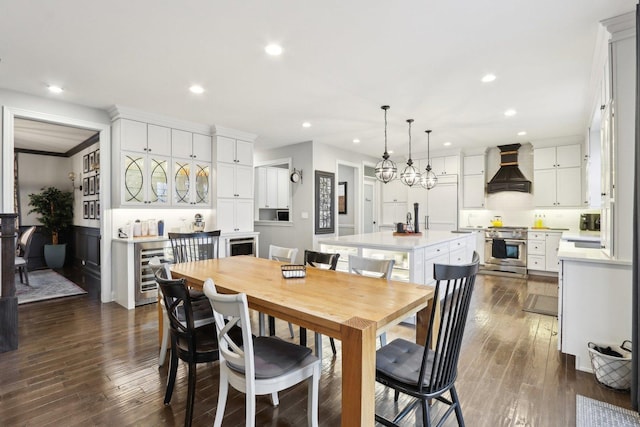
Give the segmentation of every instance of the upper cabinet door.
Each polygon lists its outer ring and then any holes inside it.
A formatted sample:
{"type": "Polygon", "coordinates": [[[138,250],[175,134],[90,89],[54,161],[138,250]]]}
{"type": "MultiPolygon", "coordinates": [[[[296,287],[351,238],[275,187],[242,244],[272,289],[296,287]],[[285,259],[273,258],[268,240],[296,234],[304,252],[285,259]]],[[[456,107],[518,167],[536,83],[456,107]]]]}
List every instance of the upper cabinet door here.
{"type": "Polygon", "coordinates": [[[432,157],[431,159],[431,163],[432,171],[437,175],[441,175],[445,174],[445,157],[432,157]]]}
{"type": "Polygon", "coordinates": [[[485,160],[484,155],[475,155],[471,156],[465,156],[463,162],[464,162],[463,167],[463,175],[477,175],[484,174],[485,164],[485,160]]]}
{"type": "Polygon", "coordinates": [[[238,164],[251,166],[253,163],[253,143],[237,140],[236,143],[236,156],[235,158],[238,164]]]}
{"type": "Polygon", "coordinates": [[[212,141],[211,136],[194,133],[193,136],[193,149],[192,153],[194,157],[193,158],[201,161],[212,162],[212,141]]]}
{"type": "Polygon", "coordinates": [[[534,149],[534,169],[538,170],[541,169],[551,169],[556,167],[556,147],[547,147],[545,148],[540,148],[534,149]]]}
{"type": "Polygon", "coordinates": [[[444,159],[444,170],[445,174],[449,175],[452,174],[458,174],[459,170],[459,156],[446,156],[444,159]]]}
{"type": "Polygon", "coordinates": [[[253,167],[248,166],[236,165],[235,179],[235,183],[236,197],[243,198],[249,198],[253,199],[253,167]]]}
{"type": "Polygon", "coordinates": [[[186,159],[191,158],[192,154],[192,134],[193,133],[175,129],[171,129],[171,135],[172,153],[173,157],[177,157],[186,159]]]}
{"type": "Polygon", "coordinates": [[[122,150],[140,152],[147,152],[147,124],[140,122],[125,119],[121,119],[121,146],[122,150]]]}
{"type": "Polygon", "coordinates": [[[235,150],[235,140],[233,139],[221,136],[217,136],[217,162],[236,163],[235,150]]]}
{"type": "Polygon", "coordinates": [[[235,182],[236,178],[235,173],[235,169],[234,165],[230,164],[218,164],[217,177],[217,194],[219,198],[230,198],[237,197],[236,195],[235,182]]]}
{"type": "Polygon", "coordinates": [[[148,124],[147,141],[147,152],[154,155],[171,156],[171,128],[148,124]]]}
{"type": "Polygon", "coordinates": [[[556,165],[561,168],[566,167],[580,167],[582,162],[581,161],[581,148],[579,144],[576,145],[558,146],[556,152],[556,165]]]}

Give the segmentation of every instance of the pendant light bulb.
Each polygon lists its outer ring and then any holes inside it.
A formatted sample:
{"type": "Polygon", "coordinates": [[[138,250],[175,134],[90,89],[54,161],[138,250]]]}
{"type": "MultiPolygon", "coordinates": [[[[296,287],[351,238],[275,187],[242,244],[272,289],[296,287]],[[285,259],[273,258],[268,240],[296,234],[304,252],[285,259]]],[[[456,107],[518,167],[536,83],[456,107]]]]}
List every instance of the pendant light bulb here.
{"type": "Polygon", "coordinates": [[[420,176],[420,185],[424,188],[428,190],[434,188],[437,184],[437,177],[431,168],[430,161],[430,136],[431,130],[426,130],[427,135],[428,139],[428,152],[427,161],[428,163],[424,173],[420,176]]]}
{"type": "Polygon", "coordinates": [[[382,160],[376,165],[375,170],[376,178],[380,181],[386,184],[396,178],[397,172],[397,166],[393,161],[389,159],[389,155],[387,149],[387,110],[391,107],[385,105],[380,108],[384,110],[385,128],[385,132],[384,136],[385,144],[385,150],[382,157],[382,160]]]}
{"type": "Polygon", "coordinates": [[[411,126],[414,120],[412,119],[407,119],[407,123],[409,124],[409,157],[407,163],[407,165],[403,171],[400,176],[402,183],[410,187],[418,183],[419,183],[421,176],[418,169],[413,166],[413,162],[411,156],[411,126]]]}

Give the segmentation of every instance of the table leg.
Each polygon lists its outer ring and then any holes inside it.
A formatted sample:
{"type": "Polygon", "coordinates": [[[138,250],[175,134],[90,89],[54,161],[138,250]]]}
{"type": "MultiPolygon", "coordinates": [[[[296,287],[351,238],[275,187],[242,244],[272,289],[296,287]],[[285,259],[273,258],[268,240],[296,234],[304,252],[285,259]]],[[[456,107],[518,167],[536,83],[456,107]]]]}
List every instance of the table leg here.
{"type": "Polygon", "coordinates": [[[373,426],[375,422],[375,358],[376,336],[376,323],[358,318],[353,318],[341,325],[342,355],[342,426],[373,426]]]}

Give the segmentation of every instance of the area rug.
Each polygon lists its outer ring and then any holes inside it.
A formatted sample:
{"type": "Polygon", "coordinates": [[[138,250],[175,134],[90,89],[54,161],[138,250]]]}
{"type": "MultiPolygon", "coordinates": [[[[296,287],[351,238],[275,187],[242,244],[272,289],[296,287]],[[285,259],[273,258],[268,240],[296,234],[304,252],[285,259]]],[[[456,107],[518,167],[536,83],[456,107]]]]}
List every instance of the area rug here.
{"type": "Polygon", "coordinates": [[[640,416],[636,412],[586,397],[581,395],[576,395],[576,427],[636,427],[640,426],[640,416]]]}
{"type": "Polygon", "coordinates": [[[77,285],[51,269],[28,272],[30,286],[20,283],[19,273],[15,275],[16,293],[18,300],[18,304],[21,304],[75,295],[86,294],[87,292],[77,285]]]}
{"type": "Polygon", "coordinates": [[[556,316],[558,315],[558,298],[556,297],[537,294],[532,294],[528,295],[523,308],[524,311],[547,315],[556,316]]]}

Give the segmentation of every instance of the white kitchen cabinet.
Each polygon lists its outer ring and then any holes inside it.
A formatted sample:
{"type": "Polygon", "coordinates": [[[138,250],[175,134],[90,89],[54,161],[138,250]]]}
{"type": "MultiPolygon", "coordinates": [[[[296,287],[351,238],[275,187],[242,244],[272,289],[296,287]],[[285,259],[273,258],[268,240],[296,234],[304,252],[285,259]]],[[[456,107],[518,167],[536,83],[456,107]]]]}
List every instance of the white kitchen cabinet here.
{"type": "Polygon", "coordinates": [[[211,163],[203,161],[173,158],[173,206],[211,206],[211,163]]]}
{"type": "Polygon", "coordinates": [[[430,190],[424,190],[428,192],[428,201],[426,214],[420,214],[424,218],[420,218],[423,229],[434,230],[446,230],[444,231],[456,230],[458,226],[458,195],[456,182],[439,182],[436,186],[430,190]]]}
{"type": "Polygon", "coordinates": [[[407,202],[407,189],[408,187],[401,182],[399,178],[392,181],[382,185],[382,196],[383,202],[407,202]]]}
{"type": "Polygon", "coordinates": [[[171,141],[170,128],[127,119],[118,119],[116,127],[119,133],[120,150],[127,151],[150,154],[158,156],[171,156],[171,141]]]}
{"type": "Polygon", "coordinates": [[[247,165],[251,166],[253,163],[253,143],[222,136],[217,136],[217,162],[233,163],[241,165],[247,165]]]}
{"type": "Polygon", "coordinates": [[[230,199],[218,199],[217,220],[217,228],[225,232],[242,232],[253,231],[254,212],[252,199],[230,199]]]}
{"type": "Polygon", "coordinates": [[[218,198],[253,198],[252,190],[253,174],[253,168],[249,166],[245,166],[222,163],[218,163],[217,180],[218,198]]]}
{"type": "Polygon", "coordinates": [[[171,202],[170,196],[171,192],[171,184],[169,166],[172,163],[170,158],[141,153],[131,152],[121,152],[121,158],[120,169],[122,173],[120,193],[120,204],[126,206],[169,206],[171,202]]]}
{"type": "Polygon", "coordinates": [[[465,209],[472,208],[483,208],[485,205],[485,174],[479,175],[463,175],[463,206],[465,209]]]}
{"type": "Polygon", "coordinates": [[[463,159],[463,208],[483,208],[485,204],[485,159],[484,155],[475,155],[471,156],[465,156],[463,159]]]}
{"type": "Polygon", "coordinates": [[[456,155],[455,156],[451,156],[431,157],[431,164],[433,172],[437,175],[453,175],[459,173],[459,167],[460,157],[456,155]]]}
{"type": "Polygon", "coordinates": [[[531,270],[553,272],[558,272],[558,248],[562,233],[558,232],[529,231],[527,244],[528,248],[527,259],[527,268],[531,270]]]}
{"type": "Polygon", "coordinates": [[[551,147],[534,149],[534,203],[536,207],[577,207],[583,205],[582,194],[582,159],[580,153],[581,148],[579,144],[565,146],[551,147]]]}
{"type": "Polygon", "coordinates": [[[255,178],[257,190],[255,196],[257,209],[288,209],[289,205],[290,186],[289,173],[288,169],[273,167],[258,167],[256,170],[256,176],[255,178]]]}
{"type": "Polygon", "coordinates": [[[394,224],[401,222],[406,223],[407,205],[405,202],[384,202],[382,208],[382,223],[387,225],[394,224]]]}
{"type": "Polygon", "coordinates": [[[177,158],[175,157],[186,159],[197,159],[200,161],[211,162],[212,158],[212,141],[210,136],[194,133],[176,129],[171,129],[172,157],[177,158]]]}

